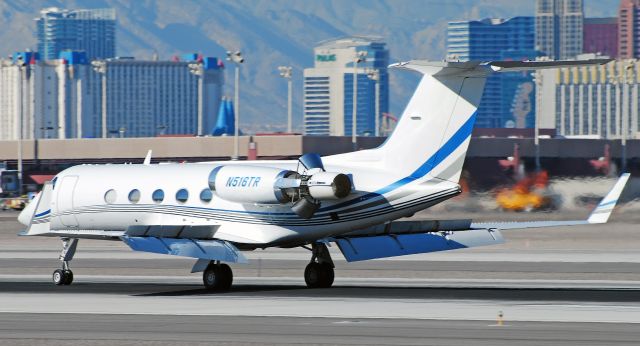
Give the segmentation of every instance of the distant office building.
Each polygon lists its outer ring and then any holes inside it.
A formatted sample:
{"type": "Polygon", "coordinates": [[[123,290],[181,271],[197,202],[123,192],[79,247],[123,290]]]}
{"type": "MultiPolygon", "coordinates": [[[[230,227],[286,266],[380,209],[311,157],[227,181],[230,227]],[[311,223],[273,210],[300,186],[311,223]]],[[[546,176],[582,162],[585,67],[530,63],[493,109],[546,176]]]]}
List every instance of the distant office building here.
{"type": "Polygon", "coordinates": [[[583,52],[583,24],[584,12],[582,0],[536,0],[536,39],[535,48],[554,60],[559,60],[572,59],[583,52]]]}
{"type": "Polygon", "coordinates": [[[40,17],[36,18],[37,27],[38,51],[43,60],[53,60],[58,59],[60,52],[67,50],[80,51],[85,51],[89,60],[116,57],[115,22],[116,18],[115,9],[82,9],[74,10],[54,8],[41,9],[40,17]]]}
{"type": "MultiPolygon", "coordinates": [[[[197,134],[198,97],[198,77],[189,71],[188,64],[196,61],[194,56],[191,61],[174,62],[170,61],[143,61],[131,59],[106,59],[107,87],[107,128],[111,131],[119,131],[124,128],[126,137],[148,137],[160,134],[197,134]]],[[[204,76],[203,92],[204,98],[204,118],[203,127],[204,133],[212,133],[222,94],[223,74],[216,58],[206,58],[203,60],[204,76]]]]}
{"type": "Polygon", "coordinates": [[[314,48],[315,67],[304,69],[304,132],[308,135],[323,135],[350,136],[352,132],[353,96],[354,82],[354,66],[357,52],[367,52],[366,61],[357,64],[357,100],[356,131],[359,136],[366,133],[375,134],[375,117],[388,112],[388,78],[387,67],[389,63],[389,52],[384,43],[379,38],[365,37],[350,37],[323,42],[314,48]],[[380,114],[375,114],[376,105],[375,82],[368,77],[366,69],[375,69],[379,71],[379,108],[380,114]]]}
{"type": "Polygon", "coordinates": [[[143,61],[131,59],[103,59],[106,75],[96,71],[84,52],[61,52],[60,59],[45,61],[37,59],[36,53],[16,53],[13,59],[0,61],[0,140],[19,138],[19,114],[23,117],[23,138],[93,138],[102,136],[102,78],[106,77],[106,113],[108,136],[141,137],[151,137],[159,135],[193,135],[197,134],[198,114],[198,76],[190,71],[189,64],[201,62],[203,72],[203,134],[211,134],[220,102],[224,78],[222,67],[217,58],[201,58],[196,55],[187,55],[185,61],[143,61]],[[23,61],[28,62],[21,67],[23,61]]]}
{"type": "Polygon", "coordinates": [[[618,57],[622,59],[640,58],[640,0],[621,0],[620,3],[618,15],[618,57]]]}
{"type": "Polygon", "coordinates": [[[558,134],[566,136],[596,136],[601,138],[612,139],[620,138],[626,130],[628,138],[636,138],[639,131],[640,97],[638,87],[640,80],[640,60],[630,61],[615,61],[603,66],[595,66],[554,70],[546,70],[535,72],[540,84],[538,96],[538,113],[541,128],[555,128],[558,134]]]}
{"type": "Polygon", "coordinates": [[[584,18],[583,37],[583,53],[592,53],[610,57],[612,58],[616,58],[618,54],[618,19],[614,17],[612,18],[584,18]]]}
{"type": "MultiPolygon", "coordinates": [[[[516,17],[508,20],[500,19],[486,19],[479,21],[457,21],[448,23],[447,38],[447,59],[452,60],[468,61],[517,60],[535,59],[538,54],[534,49],[535,21],[533,17],[516,17]]],[[[530,127],[533,123],[534,88],[531,75],[526,73],[501,73],[489,76],[479,108],[476,123],[478,127],[493,128],[506,127],[530,127]]]]}

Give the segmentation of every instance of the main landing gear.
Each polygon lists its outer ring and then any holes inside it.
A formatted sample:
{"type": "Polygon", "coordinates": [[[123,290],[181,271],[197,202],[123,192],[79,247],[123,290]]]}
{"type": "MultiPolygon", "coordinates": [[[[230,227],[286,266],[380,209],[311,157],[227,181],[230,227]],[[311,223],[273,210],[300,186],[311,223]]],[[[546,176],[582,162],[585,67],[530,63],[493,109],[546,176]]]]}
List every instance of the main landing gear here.
{"type": "Polygon", "coordinates": [[[312,256],[310,263],[305,267],[304,277],[308,288],[328,288],[332,286],[334,279],[334,269],[335,267],[327,247],[325,243],[313,243],[311,248],[312,256]]]}
{"type": "Polygon", "coordinates": [[[58,286],[65,285],[70,285],[73,281],[73,273],[69,267],[69,263],[73,258],[77,247],[78,239],[72,238],[61,238],[63,248],[59,257],[59,259],[62,263],[62,268],[54,271],[52,277],[53,283],[58,286]]]}
{"type": "Polygon", "coordinates": [[[203,273],[203,281],[204,285],[207,290],[216,291],[228,291],[231,287],[233,280],[233,274],[231,268],[227,264],[221,263],[218,261],[211,261],[203,273]]]}

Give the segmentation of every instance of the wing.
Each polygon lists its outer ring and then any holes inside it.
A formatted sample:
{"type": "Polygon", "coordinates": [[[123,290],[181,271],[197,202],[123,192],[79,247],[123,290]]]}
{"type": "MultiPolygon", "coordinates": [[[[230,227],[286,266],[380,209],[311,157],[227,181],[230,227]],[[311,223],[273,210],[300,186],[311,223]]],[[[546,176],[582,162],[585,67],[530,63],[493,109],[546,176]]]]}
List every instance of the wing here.
{"type": "Polygon", "coordinates": [[[630,176],[629,174],[623,174],[611,190],[593,211],[587,219],[583,220],[561,221],[500,222],[490,222],[474,223],[470,220],[437,220],[415,221],[396,221],[359,230],[326,240],[337,244],[347,261],[357,261],[405,255],[433,252],[500,244],[505,242],[499,230],[600,224],[607,222],[630,176]]]}

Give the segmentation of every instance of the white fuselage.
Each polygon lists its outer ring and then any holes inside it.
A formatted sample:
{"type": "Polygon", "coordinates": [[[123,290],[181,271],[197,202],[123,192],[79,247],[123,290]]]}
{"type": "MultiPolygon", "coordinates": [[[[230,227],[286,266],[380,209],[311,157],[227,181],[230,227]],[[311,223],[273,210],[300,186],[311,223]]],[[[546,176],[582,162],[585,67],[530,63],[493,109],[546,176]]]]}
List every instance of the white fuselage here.
{"type": "Polygon", "coordinates": [[[353,189],[349,196],[340,200],[322,201],[321,207],[311,219],[303,219],[291,211],[291,203],[250,203],[232,202],[219,197],[214,191],[212,200],[200,199],[201,191],[211,191],[208,180],[212,170],[221,165],[243,165],[249,170],[253,167],[272,167],[287,170],[296,170],[296,161],[248,161],[181,164],[155,164],[151,165],[133,164],[83,165],[67,169],[56,176],[49,215],[38,215],[33,219],[48,218],[51,223],[51,231],[76,230],[125,231],[132,226],[182,226],[217,225],[215,238],[249,246],[298,245],[310,240],[344,233],[407,216],[460,193],[458,184],[426,176],[420,177],[398,177],[393,172],[347,164],[326,166],[327,171],[344,173],[352,178],[353,189]],[[179,190],[187,190],[188,196],[185,202],[177,195],[179,190]],[[163,200],[152,199],[155,190],[162,190],[163,200]]]}

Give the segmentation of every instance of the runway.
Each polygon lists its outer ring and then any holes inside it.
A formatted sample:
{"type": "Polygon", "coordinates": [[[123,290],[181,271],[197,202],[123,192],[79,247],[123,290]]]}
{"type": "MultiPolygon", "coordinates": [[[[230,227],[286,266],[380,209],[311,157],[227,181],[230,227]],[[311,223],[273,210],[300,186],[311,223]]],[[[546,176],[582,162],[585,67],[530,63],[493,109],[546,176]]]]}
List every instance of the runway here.
{"type": "Polygon", "coordinates": [[[301,276],[310,254],[302,249],[278,249],[248,253],[251,265],[233,267],[236,278],[232,292],[210,293],[202,290],[200,274],[189,274],[192,260],[133,252],[118,242],[81,241],[77,256],[72,263],[75,279],[73,286],[57,287],[50,283],[50,273],[58,264],[59,243],[57,239],[14,237],[19,227],[12,219],[0,217],[0,345],[166,345],[243,344],[462,345],[636,345],[640,335],[640,261],[637,250],[640,243],[634,222],[622,220],[604,227],[534,231],[525,233],[505,232],[508,243],[497,247],[414,256],[389,260],[346,263],[335,248],[330,249],[336,262],[336,283],[332,289],[307,289],[301,276]]]}

